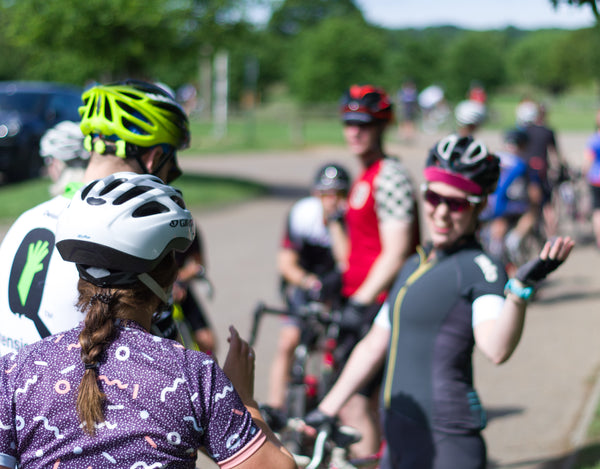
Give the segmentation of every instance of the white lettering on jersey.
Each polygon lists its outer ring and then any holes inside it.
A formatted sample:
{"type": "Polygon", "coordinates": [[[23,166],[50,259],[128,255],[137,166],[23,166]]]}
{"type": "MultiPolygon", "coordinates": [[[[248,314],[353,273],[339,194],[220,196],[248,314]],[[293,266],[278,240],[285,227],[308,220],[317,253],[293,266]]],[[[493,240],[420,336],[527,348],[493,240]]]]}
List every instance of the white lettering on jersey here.
{"type": "Polygon", "coordinates": [[[474,258],[474,262],[478,265],[482,272],[486,280],[490,283],[495,282],[498,278],[498,270],[496,265],[484,254],[481,254],[474,258]]]}
{"type": "Polygon", "coordinates": [[[364,181],[359,181],[353,188],[350,195],[349,200],[349,205],[354,209],[359,209],[363,207],[367,200],[370,193],[370,186],[368,182],[364,181]]]}

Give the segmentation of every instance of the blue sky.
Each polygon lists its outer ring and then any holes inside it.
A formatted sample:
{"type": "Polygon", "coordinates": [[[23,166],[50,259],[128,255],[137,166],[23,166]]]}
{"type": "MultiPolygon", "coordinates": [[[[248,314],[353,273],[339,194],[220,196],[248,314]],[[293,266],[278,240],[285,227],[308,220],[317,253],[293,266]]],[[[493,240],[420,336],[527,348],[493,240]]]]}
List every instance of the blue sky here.
{"type": "MultiPolygon", "coordinates": [[[[499,29],[510,25],[523,29],[536,29],[550,27],[573,29],[588,27],[594,24],[594,18],[588,6],[577,7],[564,5],[555,10],[552,6],[550,0],[354,0],[369,22],[390,28],[421,27],[450,24],[470,29],[499,29]]],[[[264,11],[256,11],[252,16],[259,21],[268,14],[264,11]]]]}

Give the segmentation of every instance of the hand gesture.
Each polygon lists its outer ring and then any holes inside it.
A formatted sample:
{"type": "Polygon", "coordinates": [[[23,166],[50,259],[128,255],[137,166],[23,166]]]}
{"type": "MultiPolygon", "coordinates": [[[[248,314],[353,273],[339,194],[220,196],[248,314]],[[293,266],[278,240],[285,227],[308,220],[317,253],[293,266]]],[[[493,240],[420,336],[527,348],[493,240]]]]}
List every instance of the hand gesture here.
{"type": "Polygon", "coordinates": [[[545,278],[548,274],[552,272],[566,260],[575,244],[575,242],[569,237],[558,237],[552,240],[548,240],[545,244],[538,258],[532,260],[519,267],[514,277],[525,285],[534,285],[545,278]]]}
{"type": "Polygon", "coordinates": [[[228,339],[229,345],[229,350],[223,368],[223,370],[232,383],[245,405],[254,401],[254,379],[255,357],[254,352],[247,342],[240,337],[238,331],[232,326],[229,327],[230,335],[228,339]]]}

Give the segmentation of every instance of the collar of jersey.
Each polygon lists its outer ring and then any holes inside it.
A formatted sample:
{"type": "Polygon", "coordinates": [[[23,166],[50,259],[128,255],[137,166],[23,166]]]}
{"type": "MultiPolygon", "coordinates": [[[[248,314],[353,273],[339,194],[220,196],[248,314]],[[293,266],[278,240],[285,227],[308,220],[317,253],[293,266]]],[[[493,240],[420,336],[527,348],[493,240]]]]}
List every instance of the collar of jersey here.
{"type": "Polygon", "coordinates": [[[72,199],[75,194],[78,190],[84,186],[84,182],[72,182],[67,184],[64,191],[63,196],[69,199],[72,199]]]}

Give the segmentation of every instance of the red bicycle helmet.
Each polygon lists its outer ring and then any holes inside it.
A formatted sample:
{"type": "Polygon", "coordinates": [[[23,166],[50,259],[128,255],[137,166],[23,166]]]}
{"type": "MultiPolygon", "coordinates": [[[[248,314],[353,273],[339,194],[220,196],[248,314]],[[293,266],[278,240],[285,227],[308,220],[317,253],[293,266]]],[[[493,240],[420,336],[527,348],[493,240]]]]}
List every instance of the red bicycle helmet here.
{"type": "Polygon", "coordinates": [[[366,85],[353,85],[342,96],[340,108],[343,123],[348,123],[367,124],[375,122],[388,122],[392,120],[393,116],[393,106],[389,98],[383,89],[368,84],[366,85]]]}

